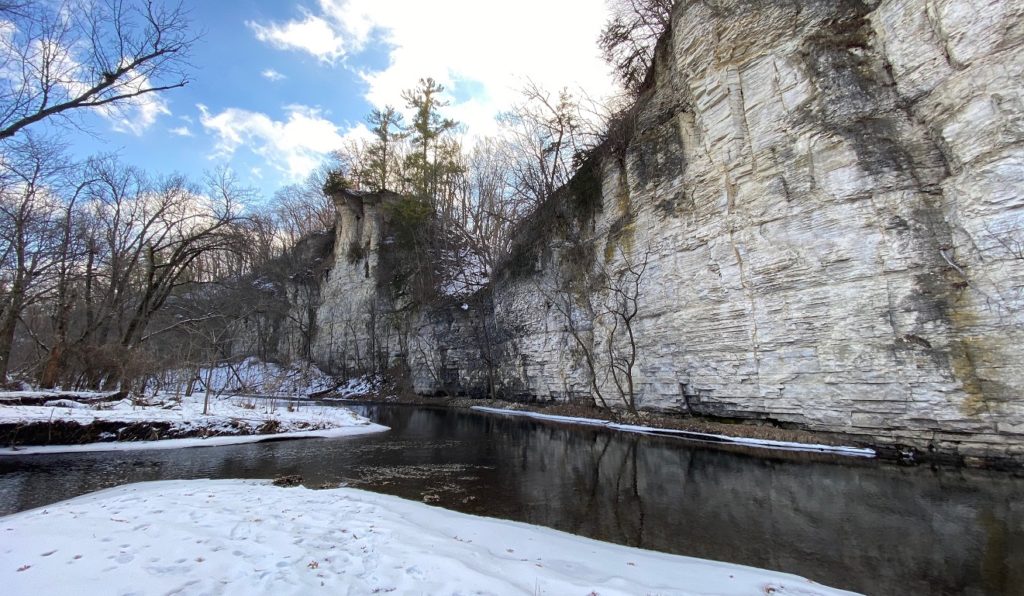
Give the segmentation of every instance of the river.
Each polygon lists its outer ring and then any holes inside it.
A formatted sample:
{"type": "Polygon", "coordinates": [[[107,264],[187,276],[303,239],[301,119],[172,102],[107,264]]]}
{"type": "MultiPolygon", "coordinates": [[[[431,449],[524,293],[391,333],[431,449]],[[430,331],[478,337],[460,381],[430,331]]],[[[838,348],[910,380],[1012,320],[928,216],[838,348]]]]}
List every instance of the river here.
{"type": "Polygon", "coordinates": [[[468,513],[518,520],[621,544],[796,573],[831,586],[873,594],[1024,594],[1024,478],[976,470],[901,466],[879,461],[701,444],[675,438],[648,436],[455,410],[393,405],[354,406],[355,410],[393,429],[388,433],[339,439],[284,441],[214,448],[8,457],[0,458],[0,515],[33,508],[103,488],[131,482],[190,478],[266,478],[299,473],[308,487],[342,484],[401,496],[468,513]]]}

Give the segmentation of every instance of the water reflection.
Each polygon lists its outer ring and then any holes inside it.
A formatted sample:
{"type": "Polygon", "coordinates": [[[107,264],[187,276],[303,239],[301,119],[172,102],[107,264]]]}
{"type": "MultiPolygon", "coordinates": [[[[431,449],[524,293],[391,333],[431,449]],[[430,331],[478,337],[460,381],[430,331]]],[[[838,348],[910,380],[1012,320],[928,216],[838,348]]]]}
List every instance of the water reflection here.
{"type": "Polygon", "coordinates": [[[465,512],[524,521],[623,544],[798,573],[829,585],[876,594],[1020,594],[1024,579],[1024,479],[983,472],[903,468],[862,460],[837,460],[813,454],[776,455],[695,445],[675,439],[535,423],[527,420],[434,409],[393,406],[366,406],[363,412],[393,429],[390,433],[335,440],[311,440],[175,451],[20,457],[0,460],[0,510],[5,513],[45,504],[101,488],[129,482],[175,478],[266,478],[284,474],[302,474],[308,487],[341,483],[424,501],[465,512]]]}

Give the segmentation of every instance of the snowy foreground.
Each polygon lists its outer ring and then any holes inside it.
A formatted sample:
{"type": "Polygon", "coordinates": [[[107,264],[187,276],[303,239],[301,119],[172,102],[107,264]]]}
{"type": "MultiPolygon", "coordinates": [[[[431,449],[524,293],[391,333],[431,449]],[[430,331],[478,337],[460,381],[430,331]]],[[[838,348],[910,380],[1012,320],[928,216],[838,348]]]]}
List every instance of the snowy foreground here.
{"type": "Polygon", "coordinates": [[[875,457],[876,453],[873,449],[848,446],[839,446],[759,439],[653,427],[622,424],[599,419],[553,415],[534,412],[477,406],[472,406],[472,410],[496,414],[526,417],[565,423],[598,426],[621,431],[673,436],[704,441],[738,444],[752,447],[794,451],[803,451],[827,453],[857,457],[875,457]]]}
{"type": "Polygon", "coordinates": [[[202,394],[189,397],[158,396],[141,403],[126,399],[114,402],[82,403],[67,399],[53,401],[39,406],[0,406],[0,425],[48,425],[72,423],[85,427],[102,424],[133,429],[137,433],[139,428],[154,427],[155,437],[189,437],[158,440],[119,441],[115,431],[106,431],[97,437],[98,441],[82,444],[9,447],[0,449],[0,455],[18,455],[71,452],[121,450],[162,449],[236,444],[288,438],[326,438],[386,431],[387,427],[375,424],[345,408],[320,406],[306,402],[236,396],[211,398],[208,414],[203,415],[204,401],[202,394]]]}
{"type": "Polygon", "coordinates": [[[0,519],[0,577],[6,594],[300,594],[323,593],[362,594],[633,594],[810,595],[847,594],[793,575],[613,545],[527,524],[471,516],[389,496],[352,489],[311,490],[303,488],[279,488],[260,481],[200,480],[140,483],[111,489],[0,519]]]}

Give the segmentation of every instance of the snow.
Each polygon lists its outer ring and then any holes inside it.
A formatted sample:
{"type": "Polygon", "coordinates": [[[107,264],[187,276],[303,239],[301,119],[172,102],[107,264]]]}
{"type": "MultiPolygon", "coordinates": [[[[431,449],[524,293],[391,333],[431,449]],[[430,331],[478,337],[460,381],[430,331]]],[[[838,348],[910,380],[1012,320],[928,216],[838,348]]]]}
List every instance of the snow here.
{"type": "Polygon", "coordinates": [[[347,488],[324,490],[276,487],[260,481],[224,480],[191,480],[142,483],[118,487],[38,509],[0,518],[0,573],[6,594],[294,594],[324,593],[469,594],[612,594],[831,595],[848,594],[794,575],[614,545],[522,523],[471,516],[389,496],[347,488]]]}
{"type": "Polygon", "coordinates": [[[698,440],[730,443],[762,448],[795,451],[804,451],[828,453],[857,457],[875,457],[876,453],[873,449],[848,446],[839,446],[759,439],[672,429],[622,424],[596,419],[545,414],[536,412],[504,409],[479,406],[474,406],[470,409],[489,413],[518,416],[575,424],[598,426],[620,431],[662,435],[671,435],[698,440]]]}
{"type": "Polygon", "coordinates": [[[85,409],[91,407],[87,404],[69,399],[60,399],[56,400],[48,401],[42,404],[42,407],[57,407],[68,408],[85,409]]]}
{"type": "Polygon", "coordinates": [[[73,398],[80,401],[88,401],[99,400],[110,396],[113,392],[75,391],[51,390],[30,390],[8,391],[4,391],[0,392],[0,405],[9,402],[17,402],[26,398],[32,399],[37,398],[52,398],[55,400],[66,398],[73,398]]]}
{"type": "Polygon", "coordinates": [[[128,399],[85,407],[24,406],[0,406],[0,424],[18,424],[70,422],[86,425],[96,422],[143,423],[163,423],[168,425],[170,434],[223,434],[240,436],[216,436],[205,438],[168,439],[159,441],[103,442],[81,445],[58,445],[0,449],[0,455],[88,451],[152,449],[221,445],[287,438],[331,437],[387,431],[387,427],[377,425],[345,408],[315,405],[307,402],[251,397],[211,397],[208,414],[203,415],[204,397],[200,395],[178,398],[164,395],[141,404],[128,399]]]}
{"type": "Polygon", "coordinates": [[[383,384],[383,378],[373,375],[367,375],[350,379],[344,384],[334,389],[330,395],[322,398],[326,400],[339,399],[347,399],[359,396],[364,396],[380,388],[383,384]]]}
{"type": "Polygon", "coordinates": [[[157,450],[223,446],[271,441],[316,438],[335,438],[382,432],[390,429],[384,426],[370,423],[360,426],[328,428],[319,430],[287,432],[271,434],[238,435],[228,436],[214,436],[202,438],[190,438],[143,441],[101,442],[74,445],[53,445],[20,447],[16,449],[8,448],[0,448],[0,456],[11,455],[40,455],[64,453],[82,453],[108,451],[124,451],[157,450]]]}
{"type": "Polygon", "coordinates": [[[265,277],[260,277],[252,281],[252,287],[258,290],[269,293],[276,294],[278,290],[277,284],[265,277]]]}
{"type": "Polygon", "coordinates": [[[227,363],[216,366],[197,369],[177,369],[164,372],[158,380],[157,386],[161,392],[185,393],[189,381],[195,379],[195,391],[204,391],[208,378],[213,393],[268,395],[300,397],[329,390],[337,385],[336,381],[313,364],[305,362],[295,363],[289,366],[263,362],[253,356],[237,363],[227,363]]]}

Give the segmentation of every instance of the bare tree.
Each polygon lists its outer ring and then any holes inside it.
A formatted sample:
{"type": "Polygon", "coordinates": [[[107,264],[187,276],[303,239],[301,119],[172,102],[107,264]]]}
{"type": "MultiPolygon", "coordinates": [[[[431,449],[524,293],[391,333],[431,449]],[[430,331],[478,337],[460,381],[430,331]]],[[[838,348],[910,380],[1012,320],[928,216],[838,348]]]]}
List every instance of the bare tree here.
{"type": "Polygon", "coordinates": [[[607,360],[613,382],[627,409],[632,415],[637,416],[637,407],[634,374],[638,353],[634,324],[639,311],[641,292],[641,284],[648,265],[650,252],[648,248],[637,261],[630,260],[620,248],[620,257],[624,265],[616,274],[603,276],[608,281],[604,288],[607,298],[602,316],[609,324],[605,343],[607,360]]]}
{"type": "Polygon", "coordinates": [[[458,189],[452,211],[453,227],[460,256],[456,263],[460,267],[459,284],[470,292],[480,289],[492,275],[496,265],[510,251],[513,225],[527,215],[531,207],[514,190],[511,178],[511,158],[508,144],[498,139],[486,138],[477,142],[465,160],[464,175],[458,189]]]}
{"type": "Polygon", "coordinates": [[[622,85],[629,91],[635,93],[640,91],[644,84],[653,61],[657,42],[671,26],[671,13],[675,0],[609,0],[610,17],[599,36],[598,43],[606,61],[610,64],[622,85]]]}
{"type": "Polygon", "coordinates": [[[452,391],[447,382],[446,373],[448,366],[448,349],[441,344],[434,329],[428,324],[412,333],[408,339],[408,346],[412,351],[408,354],[410,364],[414,363],[419,365],[420,370],[425,370],[433,382],[435,390],[445,395],[449,395],[452,391]]]}
{"type": "Polygon", "coordinates": [[[89,234],[84,227],[87,221],[80,207],[79,200],[92,181],[87,179],[80,179],[73,182],[72,187],[67,190],[62,216],[53,223],[59,224],[59,240],[54,255],[54,273],[55,281],[51,299],[50,317],[52,338],[50,340],[45,361],[39,374],[39,385],[44,388],[54,388],[65,366],[69,349],[73,310],[79,300],[78,292],[81,285],[83,260],[87,271],[91,262],[88,257],[90,253],[89,234]]]}
{"type": "Polygon", "coordinates": [[[162,307],[175,288],[194,280],[183,277],[194,262],[206,252],[228,248],[231,244],[230,226],[238,220],[236,196],[229,192],[221,192],[206,199],[189,187],[182,178],[172,177],[159,184],[154,195],[143,199],[150,203],[151,226],[146,237],[142,239],[141,272],[142,280],[133,310],[121,338],[121,345],[130,349],[143,339],[143,333],[152,315],[162,307]]]}
{"type": "Polygon", "coordinates": [[[553,308],[561,321],[565,333],[571,341],[576,356],[582,361],[593,398],[601,408],[612,411],[603,391],[604,381],[603,369],[600,364],[600,353],[595,347],[595,323],[598,318],[598,312],[593,301],[593,272],[579,268],[579,264],[553,264],[551,275],[545,280],[536,280],[536,289],[539,295],[543,296],[549,309],[553,308]]]}
{"type": "MultiPolygon", "coordinates": [[[[57,252],[58,274],[51,294],[56,313],[69,308],[69,312],[54,319],[54,335],[48,347],[57,362],[44,368],[55,367],[68,351],[76,352],[88,385],[116,382],[125,376],[135,349],[159,333],[147,333],[147,327],[173,294],[239,273],[243,267],[238,257],[211,258],[212,251],[232,253],[247,242],[239,238],[237,195],[230,187],[230,179],[213,177],[204,195],[180,178],[174,177],[154,182],[136,169],[122,166],[110,156],[89,161],[79,183],[62,207],[51,212],[67,216],[50,226],[65,248],[57,252]]],[[[55,371],[50,370],[40,377],[48,383],[54,382],[55,371]]]]}
{"type": "Polygon", "coordinates": [[[50,289],[51,275],[58,259],[61,243],[59,218],[54,216],[61,211],[60,200],[52,192],[52,187],[65,168],[63,160],[55,146],[26,135],[22,140],[7,147],[0,172],[0,257],[0,381],[4,380],[9,370],[11,350],[19,320],[27,307],[45,296],[50,289]]]}
{"type": "MultiPolygon", "coordinates": [[[[554,266],[554,272],[545,283],[538,282],[537,289],[562,322],[564,331],[570,339],[583,366],[595,401],[603,408],[612,410],[608,388],[609,380],[614,390],[613,394],[630,415],[638,416],[635,381],[635,370],[639,355],[635,324],[640,309],[643,277],[647,268],[650,252],[648,248],[635,262],[619,250],[623,266],[613,271],[608,263],[581,268],[579,263],[564,263],[554,266]]],[[[589,249],[585,244],[577,244],[576,251],[589,249]]]]}
{"type": "Polygon", "coordinates": [[[29,126],[48,119],[69,117],[85,108],[115,109],[128,106],[148,95],[187,85],[186,71],[189,48],[196,38],[190,31],[187,15],[180,5],[166,5],[152,0],[64,0],[56,3],[37,0],[1,7],[3,19],[10,23],[10,31],[0,37],[0,68],[5,74],[0,80],[0,140],[10,138],[29,126]]]}
{"type": "Polygon", "coordinates": [[[276,220],[279,235],[283,244],[282,249],[291,249],[303,238],[312,234],[332,229],[334,225],[335,211],[331,200],[323,191],[324,182],[327,176],[328,168],[321,168],[312,172],[301,183],[288,185],[278,190],[274,196],[272,215],[276,220]]]}
{"type": "Polygon", "coordinates": [[[572,178],[581,155],[598,141],[594,124],[583,113],[580,101],[565,88],[555,94],[529,81],[522,91],[523,101],[499,118],[511,140],[511,151],[513,158],[510,163],[515,190],[521,199],[536,207],[572,178]]]}

